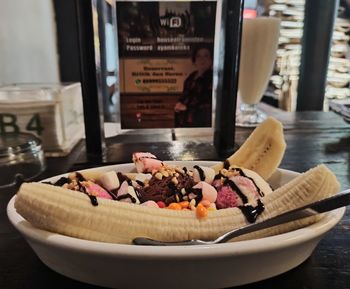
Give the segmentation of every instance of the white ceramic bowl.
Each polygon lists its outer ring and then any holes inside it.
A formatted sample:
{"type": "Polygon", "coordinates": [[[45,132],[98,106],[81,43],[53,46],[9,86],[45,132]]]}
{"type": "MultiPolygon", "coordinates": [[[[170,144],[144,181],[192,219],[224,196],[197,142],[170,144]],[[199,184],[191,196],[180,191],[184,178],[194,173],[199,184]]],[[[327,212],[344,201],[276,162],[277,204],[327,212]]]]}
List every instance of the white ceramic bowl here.
{"type": "MultiPolygon", "coordinates": [[[[9,203],[7,209],[8,216],[11,222],[25,238],[38,256],[47,266],[61,274],[80,281],[102,286],[116,288],[218,288],[241,285],[265,279],[285,272],[299,265],[309,257],[322,237],[339,222],[345,211],[345,207],[328,213],[318,222],[301,229],[270,237],[246,241],[212,245],[157,247],[114,244],[83,240],[49,232],[35,228],[18,214],[14,208],[14,196],[9,203]]],[[[295,177],[298,173],[279,169],[270,180],[272,186],[277,187],[295,177]]],[[[103,171],[114,169],[118,171],[128,172],[134,167],[130,164],[98,168],[103,171]]],[[[182,165],[191,166],[194,162],[175,162],[182,165]]],[[[195,162],[202,165],[212,165],[214,162],[195,162]]],[[[58,176],[47,180],[55,180],[58,176]]]]}

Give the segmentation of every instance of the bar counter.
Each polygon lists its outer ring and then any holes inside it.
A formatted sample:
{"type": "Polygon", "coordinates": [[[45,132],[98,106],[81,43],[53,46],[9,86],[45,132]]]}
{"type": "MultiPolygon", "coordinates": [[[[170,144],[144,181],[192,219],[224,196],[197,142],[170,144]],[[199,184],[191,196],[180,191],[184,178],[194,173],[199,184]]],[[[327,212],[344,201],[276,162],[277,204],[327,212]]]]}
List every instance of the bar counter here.
{"type": "MultiPolygon", "coordinates": [[[[349,165],[350,151],[350,126],[340,116],[333,112],[300,112],[290,113],[277,110],[268,111],[284,124],[287,147],[285,155],[280,167],[299,172],[304,171],[321,163],[325,164],[336,174],[343,190],[350,187],[350,169],[349,165]]],[[[272,288],[345,289],[350,288],[350,213],[348,208],[345,215],[338,225],[329,232],[316,248],[313,254],[304,263],[284,274],[262,281],[238,287],[242,289],[272,288]]],[[[6,205],[15,192],[15,188],[0,191],[0,288],[6,289],[43,288],[73,288],[77,289],[100,288],[87,284],[81,283],[63,276],[46,267],[38,258],[26,242],[8,221],[6,213],[6,205]]],[[[217,160],[221,158],[213,147],[211,130],[196,130],[196,135],[180,130],[176,132],[160,130],[149,135],[132,134],[115,136],[107,139],[108,148],[106,156],[106,163],[111,164],[129,162],[133,151],[152,151],[162,160],[217,160]]],[[[60,158],[48,158],[47,163],[47,169],[40,177],[40,179],[69,171],[97,165],[88,163],[84,155],[84,142],[80,142],[68,157],[60,158]]],[[[242,144],[253,129],[237,128],[235,141],[238,145],[242,144]]],[[[252,270],[260,269],[252,266],[252,270]]]]}

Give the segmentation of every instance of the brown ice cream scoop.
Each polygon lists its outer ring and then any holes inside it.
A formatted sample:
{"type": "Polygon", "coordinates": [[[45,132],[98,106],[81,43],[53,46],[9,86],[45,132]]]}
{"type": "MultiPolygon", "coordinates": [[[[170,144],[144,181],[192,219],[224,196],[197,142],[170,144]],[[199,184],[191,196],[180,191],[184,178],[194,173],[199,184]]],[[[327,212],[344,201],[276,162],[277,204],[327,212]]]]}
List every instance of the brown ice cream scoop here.
{"type": "Polygon", "coordinates": [[[177,173],[175,177],[175,175],[170,175],[166,176],[156,173],[152,177],[146,185],[142,187],[138,188],[138,192],[141,197],[141,202],[145,202],[151,200],[156,202],[161,201],[168,205],[174,202],[178,202],[186,199],[189,193],[195,191],[191,188],[195,185],[194,178],[185,172],[183,173],[177,173]]]}

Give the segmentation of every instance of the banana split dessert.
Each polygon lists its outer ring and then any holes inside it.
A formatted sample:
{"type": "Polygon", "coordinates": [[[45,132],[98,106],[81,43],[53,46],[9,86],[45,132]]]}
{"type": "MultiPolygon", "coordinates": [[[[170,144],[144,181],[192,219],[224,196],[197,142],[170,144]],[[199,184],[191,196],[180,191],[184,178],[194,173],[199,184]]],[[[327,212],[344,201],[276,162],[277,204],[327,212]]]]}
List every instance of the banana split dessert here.
{"type": "Polygon", "coordinates": [[[62,177],[54,183],[47,182],[46,184],[54,185],[86,194],[90,199],[92,205],[97,206],[100,198],[157,208],[165,208],[175,210],[193,210],[198,218],[205,218],[210,210],[231,208],[238,207],[249,222],[254,222],[259,214],[265,209],[261,199],[265,194],[273,192],[270,186],[257,174],[250,170],[232,166],[223,168],[217,175],[214,168],[196,165],[192,168],[166,165],[150,153],[136,152],[133,157],[137,169],[142,161],[142,170],[138,169],[139,173],[134,174],[111,171],[103,173],[96,179],[85,178],[82,172],[71,173],[66,177],[62,177]],[[159,167],[149,166],[148,161],[152,163],[159,162],[159,167]]]}
{"type": "MultiPolygon", "coordinates": [[[[96,169],[71,173],[53,182],[42,182],[24,183],[16,195],[15,205],[16,211],[34,226],[53,232],[83,239],[114,243],[130,244],[135,237],[146,237],[162,241],[178,241],[190,239],[213,239],[226,232],[254,222],[261,221],[287,211],[334,194],[339,190],[339,185],[335,176],[325,165],[320,165],[298,176],[281,187],[273,190],[267,181],[278,167],[283,157],[286,146],[281,123],[271,117],[255,129],[243,145],[229,158],[210,167],[196,164],[189,166],[176,166],[158,159],[154,154],[147,152],[136,152],[131,156],[136,172],[105,171],[96,169]]],[[[314,216],[245,235],[235,240],[263,237],[296,229],[313,223],[322,216],[314,216]]]]}

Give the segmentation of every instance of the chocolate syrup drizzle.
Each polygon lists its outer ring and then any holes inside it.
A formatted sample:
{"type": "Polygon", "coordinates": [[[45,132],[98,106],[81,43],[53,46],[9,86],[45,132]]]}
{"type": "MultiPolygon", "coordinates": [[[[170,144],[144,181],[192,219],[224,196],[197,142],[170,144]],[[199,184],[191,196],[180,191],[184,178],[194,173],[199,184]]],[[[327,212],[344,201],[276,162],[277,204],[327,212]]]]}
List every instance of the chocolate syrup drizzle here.
{"type": "Polygon", "coordinates": [[[120,184],[124,182],[125,181],[127,181],[128,185],[130,185],[131,187],[132,183],[131,179],[127,177],[127,176],[120,172],[117,172],[117,174],[120,184]]]}
{"type": "MultiPolygon", "coordinates": [[[[121,172],[117,172],[117,175],[120,183],[121,185],[124,181],[128,181],[127,182],[129,186],[133,186],[132,181],[131,179],[122,173],[121,172]]],[[[130,198],[130,199],[132,203],[136,203],[137,202],[136,198],[131,195],[132,194],[127,193],[126,194],[118,196],[116,196],[116,200],[118,201],[124,199],[130,198]]],[[[135,192],[138,198],[140,198],[140,193],[135,188],[135,192]]],[[[139,181],[136,182],[139,184],[139,181]]]]}
{"type": "Polygon", "coordinates": [[[65,177],[62,177],[56,181],[53,185],[56,186],[62,186],[67,183],[69,183],[67,184],[71,183],[71,180],[69,178],[65,177]]]}
{"type": "Polygon", "coordinates": [[[202,181],[204,181],[206,176],[205,175],[205,174],[202,168],[197,165],[195,165],[194,168],[195,170],[196,168],[199,174],[201,182],[202,181]]]}
{"type": "Polygon", "coordinates": [[[257,206],[248,205],[240,206],[239,207],[249,223],[254,223],[259,215],[263,212],[265,208],[263,204],[259,198],[257,201],[257,206]]]}
{"type": "Polygon", "coordinates": [[[230,163],[228,159],[226,159],[223,163],[223,168],[225,169],[229,169],[230,165],[230,163]]]}
{"type": "Polygon", "coordinates": [[[118,189],[115,189],[111,191],[107,190],[106,190],[108,194],[112,197],[113,200],[117,200],[117,193],[118,189]]]}
{"type": "MultiPolygon", "coordinates": [[[[87,195],[89,198],[93,206],[98,206],[98,202],[97,197],[92,195],[88,193],[85,187],[85,186],[82,185],[82,182],[87,181],[81,173],[77,172],[75,172],[75,175],[77,179],[78,188],[78,192],[79,191],[87,195]]],[[[72,180],[68,178],[63,177],[59,179],[54,185],[61,185],[61,187],[64,183],[68,183],[68,184],[72,182],[72,180]]],[[[112,191],[106,190],[108,194],[113,198],[111,199],[117,200],[117,197],[112,191]]]]}
{"type": "MultiPolygon", "coordinates": [[[[248,204],[248,198],[233,181],[229,179],[220,173],[215,176],[215,179],[225,178],[223,185],[227,185],[231,187],[231,189],[235,191],[242,201],[243,205],[237,207],[242,211],[248,222],[254,223],[259,215],[265,210],[264,205],[260,199],[257,200],[257,205],[255,206],[248,204]]],[[[80,191],[86,194],[90,199],[92,206],[98,206],[98,201],[96,196],[90,195],[82,184],[86,180],[82,174],[77,171],[75,174],[80,191]]],[[[137,202],[135,197],[128,193],[117,197],[118,188],[111,191],[105,190],[110,194],[113,199],[118,201],[129,198],[133,204],[137,202]]],[[[180,190],[173,182],[169,182],[168,187],[171,191],[170,198],[175,199],[177,195],[179,200],[183,200],[183,195],[180,190]]],[[[202,190],[200,189],[187,188],[185,196],[191,193],[195,194],[194,198],[198,204],[202,198],[202,190]]],[[[239,168],[231,168],[237,171],[240,175],[251,180],[260,196],[263,198],[264,194],[254,181],[254,179],[248,176],[239,168]]],[[[117,175],[120,183],[127,181],[129,186],[133,186],[132,180],[122,173],[117,171],[117,175]]],[[[72,180],[63,176],[53,184],[59,186],[72,182],[72,180]]],[[[205,173],[201,167],[195,165],[193,169],[197,169],[201,181],[205,181],[205,173]]],[[[228,160],[224,160],[223,166],[226,170],[230,168],[230,164],[228,160]]],[[[135,188],[136,196],[140,199],[143,197],[137,188],[135,188]]],[[[144,187],[144,183],[140,181],[136,181],[140,188],[144,187]]],[[[183,170],[186,175],[188,170],[185,166],[183,170]]]]}
{"type": "Polygon", "coordinates": [[[94,206],[98,206],[98,204],[97,197],[90,194],[86,191],[86,188],[80,183],[85,181],[87,181],[86,180],[82,174],[78,172],[75,173],[75,174],[78,181],[79,191],[82,192],[88,196],[90,200],[92,205],[94,206]]]}
{"type": "MultiPolygon", "coordinates": [[[[260,199],[257,200],[257,204],[258,205],[254,206],[248,204],[248,199],[247,197],[234,182],[235,181],[230,180],[221,174],[220,173],[215,176],[215,179],[220,179],[221,177],[225,177],[224,185],[228,185],[232,188],[231,189],[235,191],[242,201],[243,205],[238,207],[242,212],[246,218],[248,222],[253,223],[254,223],[259,215],[263,212],[265,208],[263,203],[262,203],[260,199]]],[[[245,174],[242,169],[238,168],[234,168],[232,169],[238,171],[239,175],[240,175],[247,178],[251,180],[255,187],[259,195],[263,198],[264,194],[259,187],[258,187],[253,178],[250,177],[245,174]]],[[[227,159],[226,161],[225,159],[224,166],[225,169],[229,169],[230,165],[227,159]]]]}
{"type": "Polygon", "coordinates": [[[81,191],[88,196],[90,200],[92,205],[94,206],[98,206],[98,204],[97,197],[89,194],[86,190],[86,188],[79,183],[81,182],[78,182],[79,186],[79,191],[81,191]]]}
{"type": "Polygon", "coordinates": [[[247,178],[251,180],[256,188],[260,196],[263,197],[264,195],[264,194],[259,187],[258,187],[253,178],[250,177],[245,174],[242,169],[238,168],[234,168],[234,170],[238,171],[240,175],[247,178]]]}
{"type": "Polygon", "coordinates": [[[136,182],[139,186],[143,187],[144,185],[144,183],[142,181],[138,180],[136,180],[136,182]]]}
{"type": "Polygon", "coordinates": [[[98,206],[98,204],[97,197],[92,195],[87,194],[90,199],[91,202],[93,206],[98,206]]]}
{"type": "Polygon", "coordinates": [[[86,181],[86,180],[82,174],[78,172],[74,173],[76,174],[76,177],[79,182],[81,182],[86,181]]]}
{"type": "Polygon", "coordinates": [[[127,193],[126,194],[118,196],[116,200],[119,201],[123,199],[131,198],[129,199],[133,202],[131,203],[136,203],[137,201],[131,194],[127,193]]]}
{"type": "Polygon", "coordinates": [[[224,185],[228,185],[232,188],[231,189],[235,191],[241,199],[243,203],[244,204],[248,203],[248,199],[247,197],[234,182],[234,181],[227,179],[224,181],[224,185]]]}

